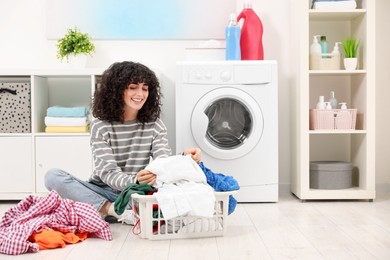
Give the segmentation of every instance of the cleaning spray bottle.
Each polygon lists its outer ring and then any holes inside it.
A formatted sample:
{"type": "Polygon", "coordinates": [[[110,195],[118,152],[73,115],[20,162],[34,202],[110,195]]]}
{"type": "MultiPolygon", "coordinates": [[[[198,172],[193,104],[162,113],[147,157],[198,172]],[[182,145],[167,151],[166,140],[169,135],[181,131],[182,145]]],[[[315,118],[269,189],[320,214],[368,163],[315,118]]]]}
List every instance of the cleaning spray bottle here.
{"type": "Polygon", "coordinates": [[[228,60],[240,60],[241,58],[240,43],[240,28],[237,23],[236,16],[233,12],[231,15],[230,13],[229,21],[228,25],[225,30],[226,46],[226,54],[225,59],[228,60]]]}
{"type": "Polygon", "coordinates": [[[237,18],[239,22],[243,17],[244,21],[241,31],[240,48],[241,46],[241,60],[264,60],[264,53],[262,40],[263,32],[263,26],[261,21],[252,8],[252,4],[250,0],[245,0],[244,8],[237,18]]]}

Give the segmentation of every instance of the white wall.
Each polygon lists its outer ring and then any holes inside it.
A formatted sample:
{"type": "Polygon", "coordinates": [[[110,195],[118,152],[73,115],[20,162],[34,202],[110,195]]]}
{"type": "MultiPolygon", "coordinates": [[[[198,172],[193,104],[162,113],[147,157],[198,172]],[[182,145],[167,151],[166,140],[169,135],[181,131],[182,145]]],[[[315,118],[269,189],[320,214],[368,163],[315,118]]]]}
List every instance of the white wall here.
{"type": "MultiPolygon", "coordinates": [[[[46,0],[1,0],[0,5],[0,69],[35,68],[53,68],[64,66],[56,60],[56,41],[46,40],[46,0]]],[[[290,46],[290,41],[294,41],[294,35],[290,35],[290,4],[294,4],[294,0],[253,0],[253,8],[262,20],[264,28],[263,42],[265,53],[265,59],[274,59],[278,61],[279,71],[279,134],[280,168],[279,179],[281,184],[285,184],[285,189],[289,189],[291,163],[290,158],[290,127],[289,123],[291,116],[289,111],[290,103],[290,88],[289,81],[291,77],[289,65],[289,54],[293,51],[290,46]]],[[[104,41],[94,41],[96,48],[96,54],[88,63],[88,67],[101,67],[105,68],[115,61],[131,60],[141,62],[160,72],[162,81],[164,98],[163,107],[163,119],[168,127],[170,143],[173,149],[175,145],[174,94],[175,74],[175,62],[184,59],[185,53],[185,48],[197,47],[201,41],[104,41]]],[[[389,161],[386,157],[389,153],[390,142],[388,134],[389,122],[383,119],[388,118],[386,106],[390,96],[388,84],[390,74],[381,68],[389,68],[389,56],[386,60],[383,55],[377,55],[378,59],[377,100],[378,123],[377,170],[377,183],[390,186],[389,161]]],[[[381,26],[385,21],[388,25],[390,19],[386,15],[385,10],[389,10],[389,0],[377,0],[377,18],[378,32],[378,53],[382,53],[389,41],[389,35],[384,32],[390,26],[381,26]]],[[[241,12],[243,0],[237,0],[237,13],[241,12]]]]}
{"type": "Polygon", "coordinates": [[[376,40],[376,81],[377,85],[376,92],[376,168],[376,175],[377,191],[390,190],[390,162],[389,158],[390,152],[390,125],[389,116],[390,110],[389,106],[390,98],[390,75],[389,71],[390,65],[390,54],[389,49],[390,37],[389,32],[390,22],[390,18],[388,14],[390,10],[390,0],[376,0],[376,40]]]}

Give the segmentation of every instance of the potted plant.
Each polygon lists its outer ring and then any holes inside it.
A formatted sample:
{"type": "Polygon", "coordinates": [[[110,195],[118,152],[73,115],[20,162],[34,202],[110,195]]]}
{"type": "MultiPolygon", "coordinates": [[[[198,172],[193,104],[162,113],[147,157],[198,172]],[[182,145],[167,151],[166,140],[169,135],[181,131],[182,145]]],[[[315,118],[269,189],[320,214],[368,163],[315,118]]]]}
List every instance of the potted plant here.
{"type": "Polygon", "coordinates": [[[345,57],[344,60],[344,66],[346,70],[355,70],[357,67],[358,61],[357,57],[357,53],[359,45],[359,41],[356,39],[352,37],[348,37],[350,38],[345,38],[343,42],[343,48],[345,57]]]}
{"type": "Polygon", "coordinates": [[[79,29],[76,27],[68,30],[67,34],[62,38],[58,40],[57,45],[57,56],[62,62],[65,58],[68,63],[70,59],[76,58],[80,58],[84,59],[84,63],[85,65],[87,55],[92,57],[92,53],[95,52],[95,46],[91,41],[91,37],[86,33],[81,33],[79,29]]]}

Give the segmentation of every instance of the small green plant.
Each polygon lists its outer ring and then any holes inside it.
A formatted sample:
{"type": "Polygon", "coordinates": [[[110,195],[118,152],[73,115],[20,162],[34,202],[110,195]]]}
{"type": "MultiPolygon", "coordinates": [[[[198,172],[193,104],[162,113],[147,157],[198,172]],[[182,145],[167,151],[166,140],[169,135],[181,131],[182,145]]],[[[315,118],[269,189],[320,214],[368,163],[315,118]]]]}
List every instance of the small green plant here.
{"type": "Polygon", "coordinates": [[[57,57],[62,61],[65,57],[67,61],[70,54],[76,55],[81,54],[86,54],[92,56],[92,53],[95,52],[95,45],[91,42],[91,38],[86,32],[85,34],[81,33],[77,27],[73,29],[68,29],[68,33],[62,38],[58,40],[57,45],[57,57]]]}
{"type": "Polygon", "coordinates": [[[344,39],[343,43],[343,47],[345,58],[356,58],[357,54],[357,51],[359,46],[359,42],[357,39],[350,37],[352,38],[348,38],[344,39]]]}

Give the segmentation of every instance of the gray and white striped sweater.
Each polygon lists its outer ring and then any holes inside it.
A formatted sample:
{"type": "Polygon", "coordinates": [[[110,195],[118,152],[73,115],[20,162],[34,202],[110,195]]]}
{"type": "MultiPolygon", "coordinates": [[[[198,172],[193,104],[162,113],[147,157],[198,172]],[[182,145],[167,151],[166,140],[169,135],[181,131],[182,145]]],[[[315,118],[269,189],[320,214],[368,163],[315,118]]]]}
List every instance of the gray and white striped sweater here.
{"type": "Polygon", "coordinates": [[[153,122],[148,122],[143,125],[136,120],[125,122],[124,123],[118,122],[111,123],[95,119],[91,124],[91,145],[94,164],[94,170],[89,181],[101,185],[106,184],[114,189],[121,191],[131,183],[136,183],[136,173],[145,168],[151,158],[167,157],[171,155],[171,150],[168,144],[166,127],[160,118],[153,122]]]}

